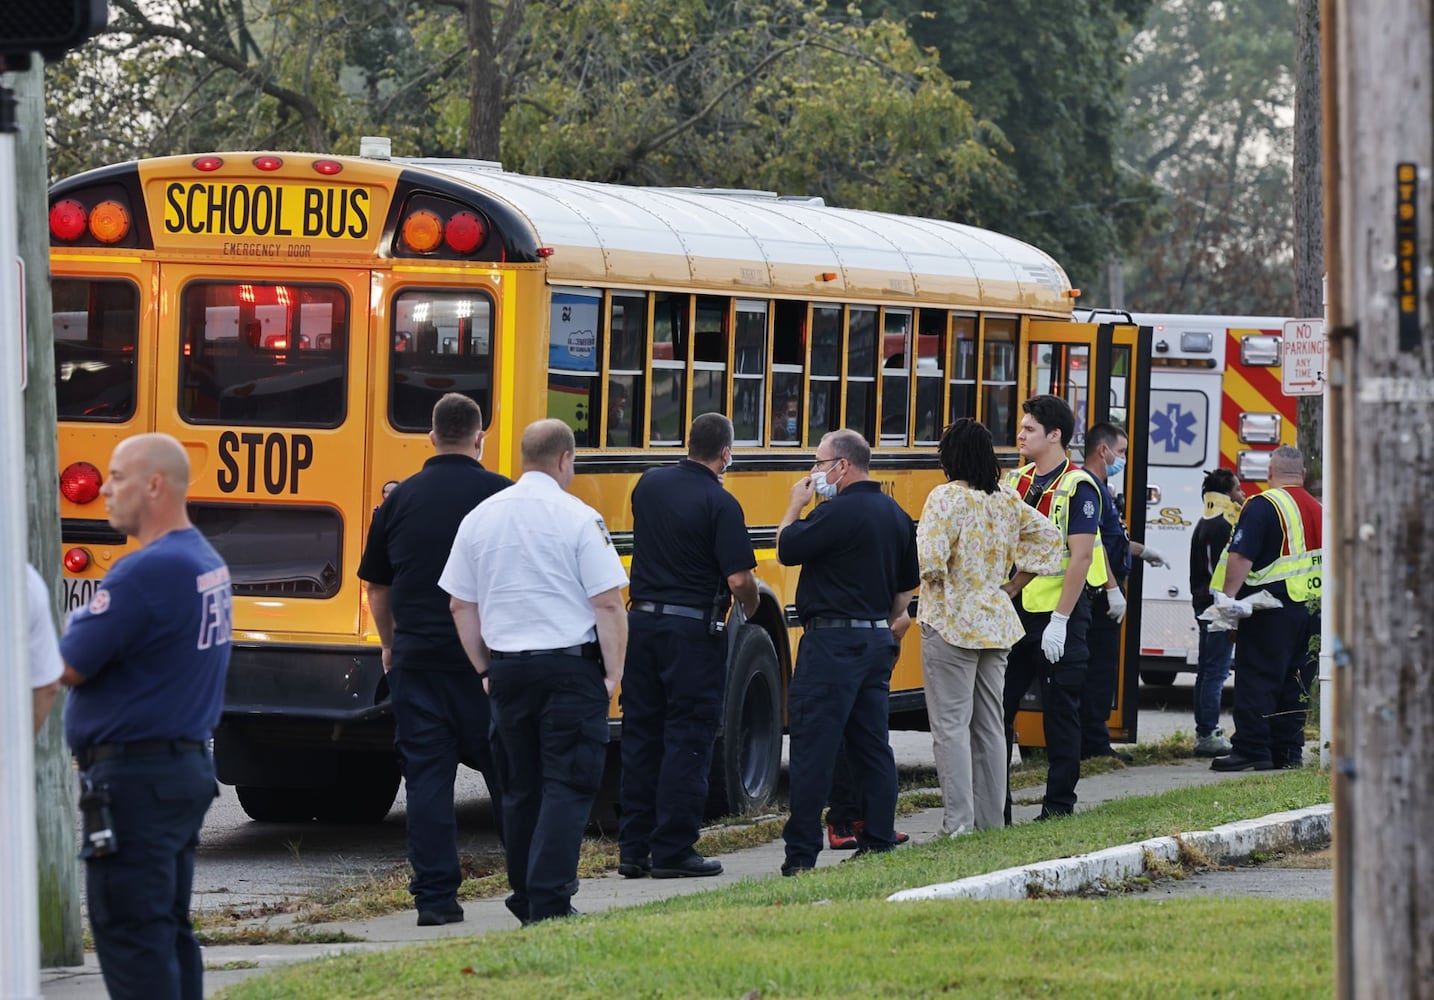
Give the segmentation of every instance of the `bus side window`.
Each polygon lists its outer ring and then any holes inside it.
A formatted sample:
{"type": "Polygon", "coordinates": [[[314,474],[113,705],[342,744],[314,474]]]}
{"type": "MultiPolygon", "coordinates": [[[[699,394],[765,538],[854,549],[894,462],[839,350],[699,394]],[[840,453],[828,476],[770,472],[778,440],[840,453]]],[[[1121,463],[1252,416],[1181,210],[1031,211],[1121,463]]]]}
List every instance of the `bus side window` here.
{"type": "Polygon", "coordinates": [[[975,316],[952,314],[951,318],[954,350],[950,380],[951,388],[949,423],[964,417],[971,418],[976,417],[976,380],[977,376],[976,357],[976,321],[975,316]]]}
{"type": "Polygon", "coordinates": [[[565,421],[573,431],[577,446],[581,448],[597,447],[603,394],[600,367],[603,345],[599,336],[603,295],[600,290],[583,288],[554,288],[551,299],[549,333],[549,367],[547,416],[565,421]]]}
{"type": "Polygon", "coordinates": [[[811,347],[809,403],[807,413],[807,440],[815,445],[825,433],[840,428],[841,398],[842,310],[840,306],[812,306],[812,343],[811,347]]]}
{"type": "Polygon", "coordinates": [[[906,446],[910,412],[910,390],[912,314],[909,310],[885,309],[884,316],[882,347],[882,395],[881,440],[884,445],[906,446]]]}
{"type": "Polygon", "coordinates": [[[136,394],[135,356],[139,325],[138,288],[126,281],[78,279],[54,279],[52,283],[56,402],[59,419],[124,421],[134,413],[136,394]]]}
{"type": "Polygon", "coordinates": [[[393,327],[390,342],[389,420],[396,430],[416,433],[430,430],[433,405],[447,392],[459,392],[478,403],[486,419],[492,416],[491,394],[493,303],[483,291],[468,289],[412,289],[399,292],[391,307],[393,327]]]}
{"type": "Polygon", "coordinates": [[[653,343],[649,440],[653,445],[668,446],[681,445],[685,436],[686,377],[689,341],[688,331],[690,295],[656,292],[653,304],[653,343]]]}
{"type": "Polygon", "coordinates": [[[805,357],[806,303],[780,300],[775,305],[772,364],[772,420],[770,430],[770,443],[780,446],[799,446],[802,442],[802,376],[805,357]]]}
{"type": "Polygon", "coordinates": [[[731,348],[730,299],[699,296],[696,301],[693,346],[693,367],[692,412],[694,417],[707,412],[727,414],[727,368],[731,348]]]}
{"type": "Polygon", "coordinates": [[[1008,447],[1016,445],[1016,429],[1020,411],[1017,387],[1017,319],[983,317],[983,337],[984,347],[981,370],[982,422],[990,429],[995,447],[1008,447]]]}
{"type": "Polygon", "coordinates": [[[923,309],[918,312],[915,383],[914,440],[917,445],[933,445],[938,443],[943,429],[942,410],[947,314],[944,310],[923,309]]]}
{"type": "Polygon", "coordinates": [[[860,433],[871,444],[876,445],[875,425],[876,407],[875,379],[877,367],[876,343],[878,314],[876,308],[862,307],[851,307],[849,311],[847,355],[846,401],[844,426],[860,433]]]}
{"type": "Polygon", "coordinates": [[[641,431],[644,422],[641,410],[645,401],[644,370],[646,361],[647,315],[648,300],[645,295],[614,293],[609,314],[609,377],[605,419],[605,440],[608,447],[633,448],[642,447],[641,431]]]}

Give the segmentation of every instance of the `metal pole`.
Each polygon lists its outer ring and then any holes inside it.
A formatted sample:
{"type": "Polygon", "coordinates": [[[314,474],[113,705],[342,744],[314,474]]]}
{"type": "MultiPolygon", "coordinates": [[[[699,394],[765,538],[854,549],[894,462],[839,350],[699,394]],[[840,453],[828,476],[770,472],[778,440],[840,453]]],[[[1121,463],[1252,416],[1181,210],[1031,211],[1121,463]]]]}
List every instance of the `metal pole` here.
{"type": "Polygon", "coordinates": [[[22,387],[22,329],[17,226],[17,190],[15,180],[15,101],[9,88],[0,83],[0,469],[10,471],[0,476],[0,551],[12,555],[0,561],[0,635],[7,639],[0,643],[0,883],[7,887],[0,895],[0,997],[39,998],[39,952],[32,710],[28,641],[28,599],[22,562],[13,555],[26,552],[26,508],[22,478],[13,471],[24,467],[22,387]]]}

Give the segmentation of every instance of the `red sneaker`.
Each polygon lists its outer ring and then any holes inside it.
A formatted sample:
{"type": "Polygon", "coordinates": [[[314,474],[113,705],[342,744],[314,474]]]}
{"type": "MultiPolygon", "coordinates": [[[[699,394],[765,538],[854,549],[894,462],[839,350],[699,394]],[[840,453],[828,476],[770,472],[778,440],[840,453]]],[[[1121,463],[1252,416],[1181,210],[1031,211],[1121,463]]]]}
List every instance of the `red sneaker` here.
{"type": "MultiPolygon", "coordinates": [[[[909,834],[895,830],[894,835],[894,840],[896,845],[901,845],[910,841],[909,834]]],[[[853,847],[855,847],[855,835],[861,831],[864,827],[864,821],[858,820],[852,823],[853,847]]]]}
{"type": "Polygon", "coordinates": [[[855,850],[858,844],[855,830],[849,826],[835,826],[829,823],[827,826],[828,842],[831,849],[836,850],[855,850]]]}

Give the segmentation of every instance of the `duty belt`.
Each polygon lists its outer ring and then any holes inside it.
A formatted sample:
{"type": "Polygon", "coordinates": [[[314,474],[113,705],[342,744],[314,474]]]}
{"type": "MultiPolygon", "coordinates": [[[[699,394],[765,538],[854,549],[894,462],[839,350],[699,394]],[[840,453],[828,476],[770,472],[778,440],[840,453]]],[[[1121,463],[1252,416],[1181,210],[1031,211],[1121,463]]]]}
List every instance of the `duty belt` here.
{"type": "Polygon", "coordinates": [[[888,628],[890,623],[885,619],[878,619],[872,620],[856,619],[814,618],[807,621],[803,626],[806,630],[825,629],[881,629],[888,628]]]}
{"type": "Polygon", "coordinates": [[[151,740],[91,745],[75,752],[74,756],[81,769],[86,769],[102,761],[123,757],[174,755],[206,752],[208,746],[202,741],[176,739],[172,740],[151,740]]]}
{"type": "Polygon", "coordinates": [[[629,606],[630,610],[645,613],[673,616],[702,621],[708,620],[709,613],[703,609],[687,606],[640,601],[632,601],[629,606]]]}
{"type": "Polygon", "coordinates": [[[528,659],[536,657],[553,656],[563,656],[576,657],[594,660],[599,658],[599,645],[594,642],[559,648],[512,651],[489,650],[489,658],[495,660],[518,659],[528,659]]]}

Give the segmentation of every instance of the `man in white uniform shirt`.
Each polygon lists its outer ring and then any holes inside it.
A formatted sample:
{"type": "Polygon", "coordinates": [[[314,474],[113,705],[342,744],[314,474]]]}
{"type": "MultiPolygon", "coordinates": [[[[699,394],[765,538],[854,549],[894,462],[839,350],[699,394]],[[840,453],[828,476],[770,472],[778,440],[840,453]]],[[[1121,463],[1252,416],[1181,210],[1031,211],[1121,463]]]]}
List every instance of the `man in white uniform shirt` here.
{"type": "Polygon", "coordinates": [[[513,891],[506,905],[523,924],[576,913],[569,900],[577,890],[577,865],[582,834],[601,780],[606,756],[608,705],[622,675],[628,624],[620,590],[629,581],[599,513],[565,491],[575,475],[575,438],[564,422],[548,418],[526,427],[520,444],[524,474],[514,486],[481,502],[462,522],[438,585],[449,594],[458,635],[490,695],[494,728],[493,757],[500,777],[508,877],[513,891]]]}
{"type": "Polygon", "coordinates": [[[51,601],[44,580],[28,562],[25,566],[28,602],[28,632],[31,672],[34,732],[38,734],[57,697],[63,667],[53,622],[51,601]]]}

